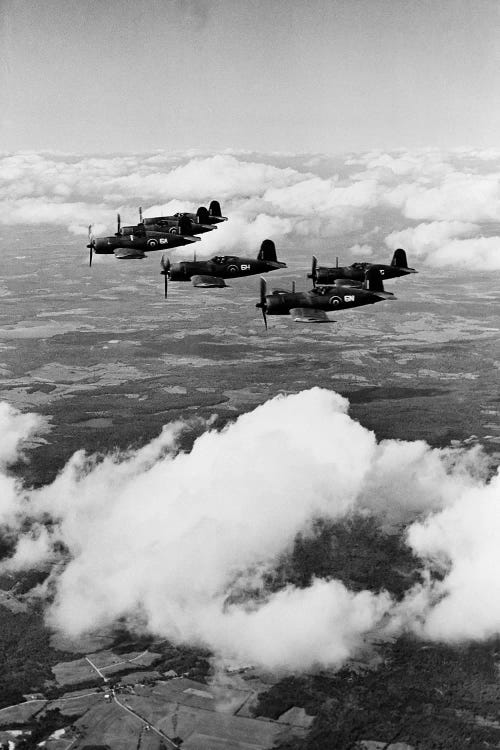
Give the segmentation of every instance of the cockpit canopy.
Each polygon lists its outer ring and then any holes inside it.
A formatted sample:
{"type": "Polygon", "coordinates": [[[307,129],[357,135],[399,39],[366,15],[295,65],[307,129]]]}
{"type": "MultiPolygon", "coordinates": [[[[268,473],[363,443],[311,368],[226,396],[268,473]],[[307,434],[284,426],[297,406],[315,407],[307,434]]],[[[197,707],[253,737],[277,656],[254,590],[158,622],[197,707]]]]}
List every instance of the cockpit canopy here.
{"type": "Polygon", "coordinates": [[[144,225],[135,225],[133,226],[125,226],[120,229],[120,235],[123,236],[133,235],[137,237],[138,236],[144,236],[145,234],[144,225]]]}
{"type": "Polygon", "coordinates": [[[233,256],[216,256],[211,259],[213,263],[220,264],[224,264],[232,262],[237,262],[237,257],[233,256]]]}
{"type": "Polygon", "coordinates": [[[163,226],[169,226],[169,217],[152,217],[150,218],[144,218],[143,222],[144,226],[150,226],[154,225],[163,226]]]}
{"type": "Polygon", "coordinates": [[[316,294],[322,296],[326,296],[330,294],[331,294],[334,289],[334,287],[326,285],[317,285],[312,291],[316,294]]]}

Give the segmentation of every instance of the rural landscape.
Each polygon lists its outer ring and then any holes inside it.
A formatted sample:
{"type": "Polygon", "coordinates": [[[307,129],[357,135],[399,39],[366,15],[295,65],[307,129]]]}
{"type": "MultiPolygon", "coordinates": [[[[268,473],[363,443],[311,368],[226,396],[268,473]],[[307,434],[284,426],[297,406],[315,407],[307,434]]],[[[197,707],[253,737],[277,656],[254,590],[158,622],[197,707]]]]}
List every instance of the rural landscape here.
{"type": "Polygon", "coordinates": [[[0,750],[491,750],[500,748],[500,142],[500,3],[496,0],[78,0],[1,0],[0,5],[0,144],[0,750]]]}

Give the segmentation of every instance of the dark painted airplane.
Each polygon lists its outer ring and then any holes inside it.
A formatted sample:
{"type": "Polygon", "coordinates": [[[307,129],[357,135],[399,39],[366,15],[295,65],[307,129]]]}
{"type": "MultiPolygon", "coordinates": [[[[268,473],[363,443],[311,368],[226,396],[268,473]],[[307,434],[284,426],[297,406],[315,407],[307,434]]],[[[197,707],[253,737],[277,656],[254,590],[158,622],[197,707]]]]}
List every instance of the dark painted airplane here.
{"type": "Polygon", "coordinates": [[[151,217],[143,218],[141,207],[139,210],[140,221],[147,229],[151,229],[167,231],[175,231],[176,228],[182,228],[182,234],[195,235],[207,232],[217,228],[217,224],[227,220],[227,217],[222,217],[220,204],[218,201],[212,200],[208,209],[203,206],[199,207],[196,213],[184,212],[179,212],[170,216],[151,217]]]}
{"type": "Polygon", "coordinates": [[[167,231],[162,231],[147,227],[142,224],[121,227],[120,215],[117,214],[117,231],[114,235],[103,237],[94,237],[91,224],[89,228],[89,263],[91,267],[93,254],[113,254],[119,259],[141,259],[146,257],[145,253],[160,249],[172,249],[195,242],[200,241],[200,237],[192,235],[188,232],[186,224],[182,224],[167,231]]]}
{"type": "Polygon", "coordinates": [[[334,322],[327,316],[327,312],[353,308],[376,303],[386,299],[392,300],[396,299],[392,293],[384,291],[382,277],[377,268],[369,268],[365,273],[363,283],[352,280],[339,279],[332,285],[322,285],[314,286],[312,290],[305,292],[296,292],[294,286],[291,291],[277,289],[270,294],[266,293],[266,280],[261,277],[260,292],[260,301],[255,305],[262,310],[265,325],[267,330],[267,315],[293,315],[295,321],[317,323],[334,322]]]}
{"type": "Polygon", "coordinates": [[[371,268],[376,268],[385,280],[411,274],[418,273],[414,268],[408,268],[406,252],[402,248],[395,251],[390,265],[368,262],[356,262],[349,266],[339,268],[338,264],[334,267],[318,266],[317,258],[313,255],[312,264],[312,269],[308,277],[312,279],[314,285],[319,284],[329,284],[333,283],[338,279],[350,279],[361,282],[364,280],[366,271],[371,268]]]}
{"type": "Polygon", "coordinates": [[[278,261],[274,241],[267,239],[262,242],[261,247],[256,259],[236,256],[216,256],[207,260],[196,260],[171,263],[170,259],[163,256],[161,261],[162,273],[165,279],[165,298],[167,297],[168,281],[191,281],[194,287],[214,287],[221,288],[226,286],[225,279],[265,273],[286,267],[285,263],[278,261]]]}

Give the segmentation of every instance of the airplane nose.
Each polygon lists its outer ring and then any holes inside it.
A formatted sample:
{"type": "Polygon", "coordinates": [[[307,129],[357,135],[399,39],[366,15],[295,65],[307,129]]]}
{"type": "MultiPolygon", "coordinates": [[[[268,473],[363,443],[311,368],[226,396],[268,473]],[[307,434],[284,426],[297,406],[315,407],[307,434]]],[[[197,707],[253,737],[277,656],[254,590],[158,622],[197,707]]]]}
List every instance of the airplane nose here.
{"type": "Polygon", "coordinates": [[[98,254],[113,254],[113,245],[106,241],[108,240],[96,238],[95,243],[94,252],[98,254]]]}

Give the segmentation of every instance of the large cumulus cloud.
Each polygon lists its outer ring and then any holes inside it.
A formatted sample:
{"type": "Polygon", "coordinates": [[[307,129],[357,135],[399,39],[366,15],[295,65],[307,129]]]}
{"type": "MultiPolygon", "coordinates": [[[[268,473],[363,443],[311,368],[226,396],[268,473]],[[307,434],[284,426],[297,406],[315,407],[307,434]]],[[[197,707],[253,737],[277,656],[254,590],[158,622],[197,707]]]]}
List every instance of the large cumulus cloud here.
{"type": "MultiPolygon", "coordinates": [[[[334,392],[316,388],[294,395],[272,399],[218,432],[208,426],[187,454],[177,447],[183,423],[168,424],[158,437],[137,451],[96,459],[77,452],[53,483],[34,491],[14,485],[3,468],[3,489],[11,500],[0,507],[0,525],[17,540],[17,547],[2,567],[16,570],[43,563],[54,565],[46,588],[51,594],[47,615],[52,626],[76,635],[126,618],[151,632],[181,642],[202,643],[224,657],[235,657],[272,667],[303,669],[316,664],[339,665],[355,652],[368,631],[412,629],[424,637],[451,640],[486,637],[500,632],[500,609],[495,602],[500,540],[498,477],[488,480],[489,462],[479,450],[432,449],[424,442],[381,441],[348,415],[348,402],[334,392]],[[290,586],[269,594],[264,579],[291,546],[297,533],[307,534],[318,517],[338,520],[353,512],[370,513],[377,523],[406,528],[406,538],[427,574],[398,604],[385,592],[351,591],[338,579],[315,579],[306,589],[290,586]]],[[[32,431],[37,419],[5,408],[0,417],[14,448],[32,431]]],[[[12,448],[4,455],[12,461],[12,448]]]]}
{"type": "Polygon", "coordinates": [[[497,249],[500,221],[500,153],[496,150],[442,152],[434,148],[417,151],[373,152],[345,156],[225,153],[160,153],[99,156],[22,152],[0,157],[0,224],[53,224],[77,234],[85,234],[89,223],[94,222],[97,232],[113,231],[116,211],[120,211],[124,223],[135,222],[139,205],[143,205],[145,216],[195,209],[217,197],[232,220],[204,238],[197,248],[198,255],[256,247],[266,235],[299,253],[307,242],[307,253],[317,247],[347,263],[366,245],[373,249],[373,258],[385,259],[384,245],[392,249],[400,244],[419,257],[420,263],[438,266],[475,264],[490,270],[500,269],[500,254],[497,249]]]}

